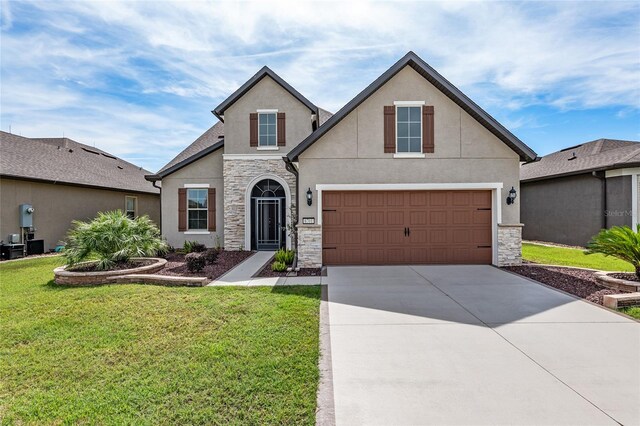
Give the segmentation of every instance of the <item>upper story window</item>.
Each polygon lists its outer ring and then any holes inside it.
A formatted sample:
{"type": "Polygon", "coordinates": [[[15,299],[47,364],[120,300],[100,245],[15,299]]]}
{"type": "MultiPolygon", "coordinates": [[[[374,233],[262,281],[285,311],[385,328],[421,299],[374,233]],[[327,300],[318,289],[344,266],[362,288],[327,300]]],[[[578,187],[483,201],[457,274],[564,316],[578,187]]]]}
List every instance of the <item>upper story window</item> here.
{"type": "Polygon", "coordinates": [[[396,153],[422,153],[422,106],[396,106],[396,133],[397,137],[396,144],[396,153]]]}
{"type": "Polygon", "coordinates": [[[125,215],[131,219],[135,219],[137,216],[137,197],[133,196],[125,196],[125,215]]]}
{"type": "Polygon", "coordinates": [[[258,146],[277,146],[277,112],[258,112],[258,139],[259,143],[258,146]]]}
{"type": "Polygon", "coordinates": [[[191,189],[187,189],[187,208],[188,230],[207,230],[208,228],[207,218],[208,208],[208,189],[191,189]]]}

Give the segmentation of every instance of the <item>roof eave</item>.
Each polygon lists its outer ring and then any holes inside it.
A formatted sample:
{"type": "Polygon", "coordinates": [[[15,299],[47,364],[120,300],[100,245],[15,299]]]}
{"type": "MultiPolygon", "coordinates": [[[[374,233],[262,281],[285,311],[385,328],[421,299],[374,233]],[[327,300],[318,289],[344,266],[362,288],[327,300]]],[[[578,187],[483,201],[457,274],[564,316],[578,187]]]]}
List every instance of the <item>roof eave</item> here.
{"type": "Polygon", "coordinates": [[[609,165],[585,169],[576,170],[567,172],[541,176],[536,177],[527,179],[521,179],[521,183],[527,183],[553,179],[597,172],[627,168],[640,167],[640,160],[639,162],[623,163],[617,163],[609,165]]]}

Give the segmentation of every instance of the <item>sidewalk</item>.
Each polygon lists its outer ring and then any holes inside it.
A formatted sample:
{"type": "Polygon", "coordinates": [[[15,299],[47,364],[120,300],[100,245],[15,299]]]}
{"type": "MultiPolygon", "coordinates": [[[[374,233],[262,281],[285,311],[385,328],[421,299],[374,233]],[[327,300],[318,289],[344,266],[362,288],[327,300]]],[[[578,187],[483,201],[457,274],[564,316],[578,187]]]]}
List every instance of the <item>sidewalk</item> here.
{"type": "Polygon", "coordinates": [[[322,276],[312,277],[254,277],[274,255],[275,251],[258,251],[222,276],[208,284],[208,286],[272,286],[295,285],[319,285],[327,278],[322,276]]]}

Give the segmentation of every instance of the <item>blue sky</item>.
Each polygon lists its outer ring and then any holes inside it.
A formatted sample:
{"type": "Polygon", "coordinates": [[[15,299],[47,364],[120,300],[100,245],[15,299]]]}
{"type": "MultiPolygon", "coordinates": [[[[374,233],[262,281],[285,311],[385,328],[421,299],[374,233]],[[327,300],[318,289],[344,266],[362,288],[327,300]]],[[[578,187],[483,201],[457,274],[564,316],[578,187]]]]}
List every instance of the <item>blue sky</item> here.
{"type": "Polygon", "coordinates": [[[368,2],[240,2],[44,1],[1,1],[1,74],[0,129],[30,137],[67,137],[102,148],[155,172],[216,121],[210,111],[265,64],[269,66],[314,103],[335,112],[410,49],[418,54],[541,155],[600,137],[640,140],[640,2],[368,2]]]}

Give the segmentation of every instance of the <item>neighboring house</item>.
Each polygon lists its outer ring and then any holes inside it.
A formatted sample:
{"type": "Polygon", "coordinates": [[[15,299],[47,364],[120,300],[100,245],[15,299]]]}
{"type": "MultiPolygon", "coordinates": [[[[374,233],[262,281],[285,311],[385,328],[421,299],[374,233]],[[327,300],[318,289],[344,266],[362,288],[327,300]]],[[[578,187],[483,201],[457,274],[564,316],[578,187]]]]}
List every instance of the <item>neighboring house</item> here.
{"type": "Polygon", "coordinates": [[[640,189],[640,142],[605,139],[600,139],[558,151],[543,157],[538,161],[523,165],[521,169],[521,200],[522,220],[524,224],[524,238],[528,240],[538,240],[572,245],[585,246],[591,238],[602,229],[618,225],[637,226],[640,207],[638,193],[640,189]]]}
{"type": "Polygon", "coordinates": [[[103,211],[122,210],[131,216],[149,215],[152,220],[159,224],[160,214],[159,190],[143,178],[149,172],[99,149],[79,143],[67,138],[52,138],[44,139],[28,138],[0,131],[0,239],[7,243],[9,234],[31,234],[35,240],[44,240],[44,250],[52,249],[64,238],[73,220],[87,220],[95,217],[97,213],[103,211]],[[34,210],[32,214],[33,230],[20,229],[20,206],[26,204],[33,206],[34,210]]]}
{"type": "Polygon", "coordinates": [[[210,246],[218,244],[228,249],[272,249],[292,246],[292,237],[287,230],[297,216],[298,266],[303,267],[346,264],[478,263],[506,265],[520,262],[521,229],[518,199],[509,206],[506,201],[508,190],[519,187],[519,162],[534,160],[534,152],[412,52],[408,53],[333,116],[317,107],[266,66],[212,111],[221,120],[157,173],[147,179],[162,182],[163,235],[176,247],[186,240],[198,240],[210,246]]]}

